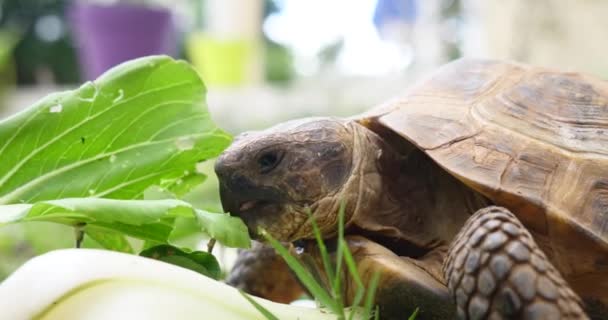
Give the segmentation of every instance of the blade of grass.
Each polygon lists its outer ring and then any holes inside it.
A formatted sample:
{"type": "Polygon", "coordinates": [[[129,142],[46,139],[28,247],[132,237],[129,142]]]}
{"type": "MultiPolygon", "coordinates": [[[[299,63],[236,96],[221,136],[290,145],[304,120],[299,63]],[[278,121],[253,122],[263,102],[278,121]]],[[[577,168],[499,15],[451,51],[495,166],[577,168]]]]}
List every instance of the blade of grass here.
{"type": "MultiPolygon", "coordinates": [[[[364,315],[363,319],[369,319],[376,290],[378,286],[380,274],[376,271],[372,276],[372,277],[368,286],[366,297],[364,305],[364,310],[363,315],[364,315]]],[[[378,312],[375,313],[378,314],[378,312]]]]}
{"type": "Polygon", "coordinates": [[[309,271],[317,283],[327,292],[331,295],[333,291],[331,288],[326,286],[326,275],[324,270],[317,268],[317,263],[314,257],[308,254],[298,255],[298,260],[302,265],[305,268],[309,271]]]}
{"type": "Polygon", "coordinates": [[[338,295],[339,300],[342,301],[340,293],[341,283],[341,277],[339,276],[341,273],[343,257],[343,252],[345,247],[340,244],[344,238],[344,220],[345,202],[341,201],[338,214],[338,243],[336,257],[336,268],[333,288],[335,288],[338,295]]]}
{"type": "MultiPolygon", "coordinates": [[[[346,201],[342,200],[339,207],[338,216],[338,238],[336,258],[336,267],[335,276],[333,280],[334,284],[334,297],[339,304],[341,310],[344,310],[344,303],[342,295],[342,282],[341,284],[342,279],[341,274],[344,255],[344,251],[348,249],[344,241],[344,222],[345,202],[346,201]]],[[[344,313],[338,316],[338,319],[345,319],[344,313]]]]}
{"type": "Polygon", "coordinates": [[[408,319],[409,320],[415,320],[419,311],[419,308],[416,308],[414,312],[412,314],[408,319]]]}
{"type": "MultiPolygon", "coordinates": [[[[322,261],[326,274],[330,288],[330,293],[338,305],[337,307],[341,310],[344,310],[344,304],[341,295],[340,282],[336,281],[337,275],[333,274],[333,269],[331,264],[331,260],[329,255],[324,240],[323,242],[322,234],[312,214],[308,211],[311,224],[313,227],[313,231],[321,256],[322,261]]],[[[346,317],[343,311],[342,313],[337,315],[339,319],[345,319],[346,317]]]]}
{"type": "MultiPolygon", "coordinates": [[[[357,290],[351,307],[358,307],[362,300],[364,296],[365,291],[365,287],[359,275],[357,267],[353,257],[344,239],[338,244],[344,247],[344,258],[348,269],[357,286],[357,290]]],[[[352,320],[354,316],[354,312],[351,312],[349,316],[349,320],[352,320]]]]}
{"type": "Polygon", "coordinates": [[[239,289],[239,293],[250,303],[268,320],[280,320],[275,316],[268,310],[261,305],[245,293],[239,289]]]}
{"type": "Polygon", "coordinates": [[[344,246],[345,250],[343,252],[344,259],[346,263],[348,269],[356,284],[358,288],[364,287],[364,285],[359,275],[357,267],[353,257],[351,253],[345,240],[341,238],[340,245],[344,246]]]}
{"type": "Polygon", "coordinates": [[[353,304],[351,307],[351,312],[350,312],[348,320],[352,320],[354,317],[356,313],[355,310],[359,307],[359,303],[360,304],[365,292],[365,288],[358,288],[355,297],[355,301],[354,299],[353,304]]]}
{"type": "Polygon", "coordinates": [[[334,291],[332,279],[334,279],[334,274],[331,265],[329,256],[326,245],[322,238],[322,234],[309,208],[307,211],[311,225],[312,225],[315,237],[322,259],[323,266],[325,270],[329,284],[332,286],[332,291],[334,291]]]}
{"type": "Polygon", "coordinates": [[[261,231],[261,233],[269,243],[285,261],[292,270],[304,285],[319,302],[327,307],[333,312],[338,315],[343,312],[339,305],[323,288],[315,279],[312,275],[296,258],[291,255],[285,247],[265,231],[261,231]]]}

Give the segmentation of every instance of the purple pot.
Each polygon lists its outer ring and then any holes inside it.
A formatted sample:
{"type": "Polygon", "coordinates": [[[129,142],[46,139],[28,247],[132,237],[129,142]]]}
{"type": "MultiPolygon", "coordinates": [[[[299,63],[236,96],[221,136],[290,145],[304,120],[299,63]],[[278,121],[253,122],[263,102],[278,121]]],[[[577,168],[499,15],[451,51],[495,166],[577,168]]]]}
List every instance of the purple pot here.
{"type": "Polygon", "coordinates": [[[117,4],[108,6],[86,3],[75,1],[68,13],[77,47],[83,75],[88,80],[94,79],[110,68],[127,60],[149,55],[162,54],[174,55],[177,47],[175,32],[171,14],[168,10],[123,4],[117,4]]]}

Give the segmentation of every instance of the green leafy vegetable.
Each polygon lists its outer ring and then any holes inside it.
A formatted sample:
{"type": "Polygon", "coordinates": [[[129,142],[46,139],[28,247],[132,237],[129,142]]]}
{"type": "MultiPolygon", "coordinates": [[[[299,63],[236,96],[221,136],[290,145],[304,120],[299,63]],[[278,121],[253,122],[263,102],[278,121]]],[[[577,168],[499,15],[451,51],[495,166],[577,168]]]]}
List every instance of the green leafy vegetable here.
{"type": "Polygon", "coordinates": [[[241,219],[224,214],[213,213],[203,210],[197,209],[195,212],[200,225],[206,233],[226,246],[235,247],[249,247],[250,239],[247,227],[242,221],[241,219]]]}
{"type": "Polygon", "coordinates": [[[159,245],[145,250],[140,253],[140,255],[146,257],[162,261],[183,267],[194,271],[214,279],[219,279],[221,272],[219,264],[213,255],[209,253],[200,251],[188,252],[181,250],[178,248],[168,245],[159,245]]]}
{"type": "Polygon", "coordinates": [[[94,241],[102,247],[108,249],[121,252],[129,253],[133,253],[134,251],[131,245],[127,239],[123,234],[117,232],[109,231],[103,228],[100,228],[93,225],[88,225],[90,226],[86,226],[86,234],[94,241]]]}
{"type": "Polygon", "coordinates": [[[89,82],[75,90],[50,95],[24,111],[0,122],[0,204],[29,203],[54,199],[89,196],[122,199],[139,199],[147,187],[155,184],[176,189],[181,193],[201,182],[203,177],[196,173],[195,163],[217,156],[231,141],[230,136],[216,127],[205,108],[205,88],[197,74],[187,63],[162,56],[137,59],[123,64],[107,72],[94,82],[89,82]]]}
{"type": "MultiPolygon", "coordinates": [[[[246,227],[241,219],[224,214],[211,213],[193,208],[190,204],[182,201],[169,199],[165,200],[124,200],[93,198],[69,198],[57,200],[42,201],[35,204],[17,204],[0,206],[0,225],[8,223],[35,221],[45,221],[73,225],[85,223],[84,231],[88,233],[91,227],[96,234],[91,238],[99,239],[98,231],[103,230],[116,232],[139,239],[161,243],[171,242],[173,232],[179,232],[175,227],[175,219],[188,219],[191,223],[180,223],[184,228],[197,224],[200,231],[204,231],[225,245],[235,247],[248,247],[250,242],[246,227]]],[[[123,247],[122,240],[112,239],[111,243],[117,243],[123,247]]],[[[104,245],[108,241],[99,244],[104,245]]]]}
{"type": "Polygon", "coordinates": [[[205,180],[205,175],[196,170],[197,163],[217,156],[231,141],[231,137],[214,125],[205,106],[205,87],[197,74],[187,63],[162,56],[153,56],[134,60],[115,67],[93,82],[89,82],[75,90],[50,95],[24,111],[0,122],[0,224],[33,221],[47,221],[81,227],[87,236],[105,248],[125,252],[134,252],[126,236],[143,239],[147,243],[171,243],[180,235],[196,232],[215,237],[224,245],[236,247],[249,247],[249,238],[245,225],[237,218],[195,209],[188,203],[175,200],[147,201],[139,200],[150,186],[157,185],[180,197],[205,180]]]}

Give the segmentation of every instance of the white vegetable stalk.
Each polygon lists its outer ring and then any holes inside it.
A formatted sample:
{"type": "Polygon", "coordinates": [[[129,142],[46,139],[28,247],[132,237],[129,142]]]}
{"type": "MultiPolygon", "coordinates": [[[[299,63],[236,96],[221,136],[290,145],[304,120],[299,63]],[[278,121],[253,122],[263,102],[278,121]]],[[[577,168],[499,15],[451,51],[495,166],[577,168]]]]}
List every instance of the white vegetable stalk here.
{"type": "MultiPolygon", "coordinates": [[[[265,319],[236,289],[186,269],[151,259],[109,251],[85,249],[68,249],[51,252],[32,259],[20,268],[0,285],[0,318],[16,320],[25,319],[63,320],[78,319],[90,320],[177,319],[265,319]]],[[[315,309],[279,304],[262,299],[253,298],[280,319],[336,319],[334,315],[315,309]]]]}

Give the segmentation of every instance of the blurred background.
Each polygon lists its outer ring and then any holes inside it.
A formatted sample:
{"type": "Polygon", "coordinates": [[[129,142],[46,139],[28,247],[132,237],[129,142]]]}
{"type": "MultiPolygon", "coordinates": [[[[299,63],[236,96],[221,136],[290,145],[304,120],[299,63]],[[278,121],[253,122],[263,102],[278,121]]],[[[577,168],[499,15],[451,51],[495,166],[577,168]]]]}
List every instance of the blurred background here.
{"type": "MultiPolygon", "coordinates": [[[[51,92],[73,88],[123,61],[151,54],[165,54],[190,61],[197,69],[208,87],[208,105],[213,117],[220,126],[234,134],[247,130],[257,129],[292,118],[315,115],[350,115],[358,113],[399,94],[415,81],[440,65],[463,56],[507,59],[608,77],[608,1],[602,0],[198,0],[0,0],[0,118],[11,115],[51,92]]],[[[56,248],[73,246],[73,236],[68,227],[37,224],[0,227],[0,280],[29,257],[56,248]]],[[[208,182],[186,197],[196,205],[219,212],[217,183],[211,173],[208,182]]],[[[152,190],[149,197],[160,196],[152,190]]]]}

